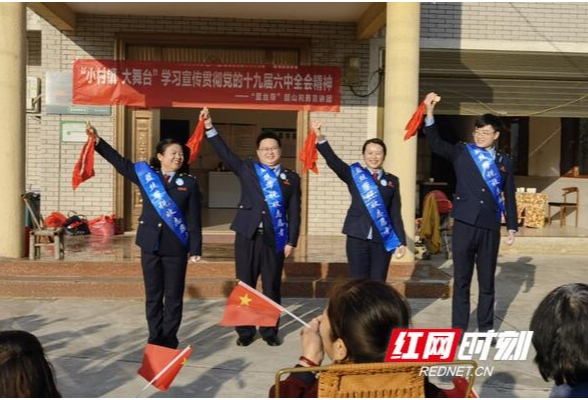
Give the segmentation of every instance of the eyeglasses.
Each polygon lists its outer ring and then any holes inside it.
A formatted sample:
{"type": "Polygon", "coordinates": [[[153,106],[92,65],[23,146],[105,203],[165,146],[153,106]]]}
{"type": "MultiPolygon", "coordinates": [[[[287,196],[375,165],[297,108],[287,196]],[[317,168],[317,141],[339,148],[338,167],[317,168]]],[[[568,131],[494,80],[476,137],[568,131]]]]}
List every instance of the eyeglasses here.
{"type": "Polygon", "coordinates": [[[488,137],[495,134],[496,131],[487,131],[475,130],[472,133],[473,136],[486,137],[488,137]]]}
{"type": "Polygon", "coordinates": [[[265,148],[260,148],[257,150],[263,153],[275,152],[279,150],[281,148],[277,147],[269,147],[265,148]]]}

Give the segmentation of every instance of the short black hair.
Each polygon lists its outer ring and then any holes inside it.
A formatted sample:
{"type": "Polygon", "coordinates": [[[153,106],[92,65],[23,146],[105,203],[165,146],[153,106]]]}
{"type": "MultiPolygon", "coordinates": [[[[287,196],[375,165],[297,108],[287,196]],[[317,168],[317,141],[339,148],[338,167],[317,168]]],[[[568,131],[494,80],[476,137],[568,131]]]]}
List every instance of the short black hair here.
{"type": "Polygon", "coordinates": [[[505,127],[500,117],[492,114],[483,114],[476,119],[475,124],[475,128],[479,128],[483,127],[487,125],[491,125],[494,131],[503,132],[505,131],[505,127]]]}
{"type": "Polygon", "coordinates": [[[256,140],[256,145],[258,149],[261,142],[262,141],[266,139],[273,139],[277,141],[279,147],[281,148],[281,141],[277,134],[272,131],[267,131],[263,132],[258,136],[256,140]]]}
{"type": "Polygon", "coordinates": [[[574,283],[561,286],[555,289],[545,297],[534,312],[529,329],[534,332],[532,342],[537,354],[534,360],[537,364],[542,377],[546,381],[553,379],[556,385],[566,383],[572,387],[584,383],[588,383],[588,285],[581,283],[574,283]]]}
{"type": "Polygon", "coordinates": [[[370,144],[375,144],[379,145],[383,148],[384,154],[385,157],[387,153],[387,149],[385,144],[381,139],[377,138],[371,138],[373,139],[368,139],[368,140],[364,142],[362,149],[362,154],[364,154],[366,150],[367,145],[370,144]]]}
{"type": "Polygon", "coordinates": [[[189,172],[189,166],[188,162],[190,158],[191,153],[190,148],[175,139],[171,138],[167,138],[159,141],[156,146],[156,154],[151,158],[149,163],[153,168],[157,170],[161,170],[161,163],[157,157],[157,153],[163,155],[166,149],[170,146],[176,144],[182,147],[184,158],[182,166],[178,170],[177,172],[182,172],[186,173],[189,172]]]}

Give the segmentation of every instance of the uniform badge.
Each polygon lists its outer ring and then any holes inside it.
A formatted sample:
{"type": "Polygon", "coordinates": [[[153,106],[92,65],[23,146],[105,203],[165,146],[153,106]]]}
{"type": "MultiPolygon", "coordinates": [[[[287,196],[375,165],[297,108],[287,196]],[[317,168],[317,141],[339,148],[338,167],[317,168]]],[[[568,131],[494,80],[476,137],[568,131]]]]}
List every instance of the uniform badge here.
{"type": "Polygon", "coordinates": [[[286,177],[285,173],[281,173],[280,176],[281,179],[284,180],[286,179],[286,177]]]}
{"type": "Polygon", "coordinates": [[[381,183],[382,186],[387,186],[388,183],[386,179],[381,179],[380,183],[381,183]]]}
{"type": "Polygon", "coordinates": [[[179,179],[175,179],[177,180],[175,181],[178,186],[183,186],[184,184],[184,180],[181,178],[177,178],[179,179]]]}

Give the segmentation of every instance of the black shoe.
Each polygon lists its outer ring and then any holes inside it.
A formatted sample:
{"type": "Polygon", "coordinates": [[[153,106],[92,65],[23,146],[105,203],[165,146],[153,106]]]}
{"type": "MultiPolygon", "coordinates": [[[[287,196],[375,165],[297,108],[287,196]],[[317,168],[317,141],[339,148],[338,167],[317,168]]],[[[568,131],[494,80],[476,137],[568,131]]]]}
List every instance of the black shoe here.
{"type": "Polygon", "coordinates": [[[237,346],[241,347],[245,347],[250,345],[254,341],[253,337],[239,337],[236,342],[237,346]]]}
{"type": "Polygon", "coordinates": [[[276,335],[277,336],[271,336],[263,339],[269,346],[276,347],[282,345],[283,342],[281,338],[280,340],[280,337],[276,335]]]}

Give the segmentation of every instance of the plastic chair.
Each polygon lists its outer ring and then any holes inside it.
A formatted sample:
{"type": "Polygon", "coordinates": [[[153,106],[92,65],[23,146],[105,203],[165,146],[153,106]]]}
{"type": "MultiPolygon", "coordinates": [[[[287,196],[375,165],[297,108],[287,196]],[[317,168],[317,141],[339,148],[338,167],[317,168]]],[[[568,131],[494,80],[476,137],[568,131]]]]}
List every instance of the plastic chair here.
{"type": "Polygon", "coordinates": [[[35,193],[27,193],[21,196],[30,214],[31,220],[33,224],[33,228],[30,232],[29,241],[29,260],[39,259],[41,254],[41,247],[54,247],[55,260],[60,260],[64,259],[65,247],[65,231],[63,227],[51,228],[45,226],[43,218],[38,207],[34,206],[35,198],[34,200],[35,193]]]}

